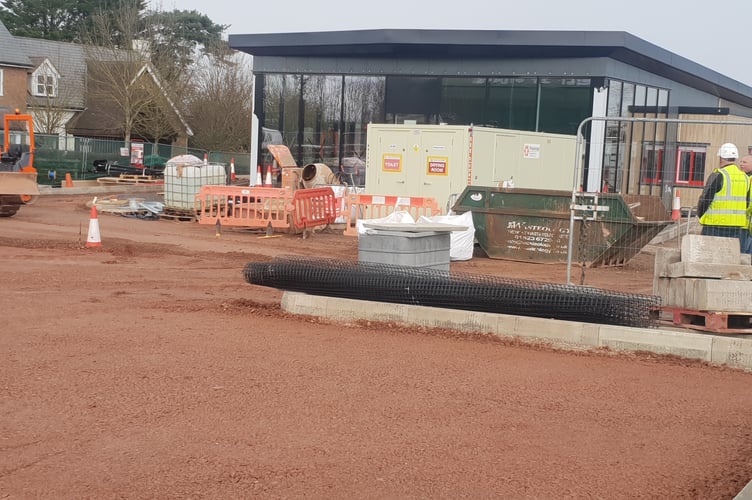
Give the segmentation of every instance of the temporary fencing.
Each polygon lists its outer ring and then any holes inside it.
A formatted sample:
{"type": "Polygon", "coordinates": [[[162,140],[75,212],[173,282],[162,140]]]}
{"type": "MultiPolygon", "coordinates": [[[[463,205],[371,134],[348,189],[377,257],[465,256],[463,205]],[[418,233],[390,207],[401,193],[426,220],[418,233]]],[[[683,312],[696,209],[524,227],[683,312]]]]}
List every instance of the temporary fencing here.
{"type": "Polygon", "coordinates": [[[337,200],[334,191],[331,187],[296,190],[293,196],[293,214],[294,224],[297,229],[302,229],[334,223],[339,216],[337,200]]]}
{"type": "Polygon", "coordinates": [[[387,195],[359,194],[350,194],[345,197],[344,217],[346,224],[344,234],[357,237],[356,220],[367,219],[377,219],[385,217],[396,211],[408,211],[416,221],[422,216],[431,217],[442,213],[435,198],[427,197],[410,197],[387,195]]]}
{"type": "Polygon", "coordinates": [[[656,326],[660,297],[621,293],[589,287],[545,283],[529,280],[510,279],[481,275],[476,275],[394,265],[281,255],[270,262],[247,264],[244,270],[245,280],[251,284],[316,295],[454,309],[549,318],[573,321],[640,327],[656,326]]]}
{"type": "Polygon", "coordinates": [[[218,220],[224,226],[265,229],[270,225],[276,229],[290,229],[292,207],[292,193],[287,189],[276,188],[204,185],[200,190],[195,199],[195,209],[199,224],[216,224],[218,220]]]}

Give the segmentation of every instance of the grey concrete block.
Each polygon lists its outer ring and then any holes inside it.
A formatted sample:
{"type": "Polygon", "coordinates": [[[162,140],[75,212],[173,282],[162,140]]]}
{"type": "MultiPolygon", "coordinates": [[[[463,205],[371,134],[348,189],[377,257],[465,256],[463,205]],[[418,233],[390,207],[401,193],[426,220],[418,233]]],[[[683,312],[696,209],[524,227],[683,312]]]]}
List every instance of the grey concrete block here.
{"type": "Polygon", "coordinates": [[[653,280],[653,295],[661,297],[662,305],[668,305],[669,297],[669,290],[671,279],[662,277],[655,276],[653,280]]]}
{"type": "Polygon", "coordinates": [[[668,269],[667,276],[672,278],[687,277],[718,279],[752,280],[752,266],[737,264],[716,264],[696,262],[676,262],[668,265],[668,269]]]}
{"type": "Polygon", "coordinates": [[[654,264],[654,276],[659,277],[668,277],[668,267],[670,264],[680,262],[681,253],[678,248],[666,248],[658,247],[656,250],[654,264]]]}
{"type": "Polygon", "coordinates": [[[752,312],[752,281],[741,281],[689,278],[684,278],[688,285],[684,295],[685,308],[695,310],[721,312],[733,312],[748,313],[752,312]]]}
{"type": "Polygon", "coordinates": [[[687,280],[682,278],[669,279],[667,298],[663,305],[667,306],[685,308],[685,298],[687,294],[687,280]]]}
{"type": "Polygon", "coordinates": [[[683,237],[681,243],[681,261],[686,262],[714,263],[723,264],[736,264],[741,260],[740,243],[738,239],[733,238],[688,234],[683,237]]]}
{"type": "Polygon", "coordinates": [[[398,265],[412,267],[429,268],[446,271],[450,270],[450,254],[451,236],[449,232],[406,232],[377,230],[358,236],[359,262],[366,262],[398,265]]]}
{"type": "Polygon", "coordinates": [[[752,265],[752,255],[750,254],[743,253],[742,255],[741,253],[740,264],[743,265],[752,265]]]}

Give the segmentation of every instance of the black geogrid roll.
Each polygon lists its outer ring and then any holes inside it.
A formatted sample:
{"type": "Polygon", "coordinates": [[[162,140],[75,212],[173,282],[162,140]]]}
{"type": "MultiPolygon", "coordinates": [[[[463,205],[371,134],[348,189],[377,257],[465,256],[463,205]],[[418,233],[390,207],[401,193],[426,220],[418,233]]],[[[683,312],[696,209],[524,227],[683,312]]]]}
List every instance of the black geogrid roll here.
{"type": "Polygon", "coordinates": [[[330,259],[282,256],[270,262],[247,264],[244,270],[245,280],[251,284],[318,295],[365,300],[547,318],[603,324],[642,327],[656,326],[659,297],[615,292],[589,287],[554,284],[535,281],[456,273],[386,264],[348,262],[330,259]]]}

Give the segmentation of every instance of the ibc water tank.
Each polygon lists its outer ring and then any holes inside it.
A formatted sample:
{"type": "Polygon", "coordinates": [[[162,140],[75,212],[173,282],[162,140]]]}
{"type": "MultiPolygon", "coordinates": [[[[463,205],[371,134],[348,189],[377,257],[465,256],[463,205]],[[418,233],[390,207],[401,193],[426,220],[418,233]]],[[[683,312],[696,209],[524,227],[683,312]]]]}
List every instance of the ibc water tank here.
{"type": "Polygon", "coordinates": [[[203,185],[227,185],[227,179],[226,167],[222,164],[194,165],[185,165],[181,164],[173,165],[168,163],[164,171],[164,199],[165,207],[182,210],[193,210],[195,197],[203,185]]]}

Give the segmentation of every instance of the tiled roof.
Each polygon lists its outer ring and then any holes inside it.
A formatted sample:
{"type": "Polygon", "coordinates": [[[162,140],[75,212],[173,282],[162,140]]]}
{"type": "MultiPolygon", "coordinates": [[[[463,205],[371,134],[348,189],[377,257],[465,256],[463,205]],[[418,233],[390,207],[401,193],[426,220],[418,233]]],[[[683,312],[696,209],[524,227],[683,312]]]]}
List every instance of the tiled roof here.
{"type": "Polygon", "coordinates": [[[32,64],[22,47],[17,43],[15,38],[10,33],[4,25],[0,21],[0,47],[3,47],[0,51],[0,66],[32,67],[32,64]]]}
{"type": "Polygon", "coordinates": [[[65,107],[83,109],[85,105],[86,73],[86,66],[84,49],[81,45],[72,43],[20,37],[15,37],[16,44],[35,62],[33,68],[42,63],[45,59],[49,59],[50,62],[60,74],[60,78],[58,90],[58,96],[61,101],[65,100],[65,107]]]}

